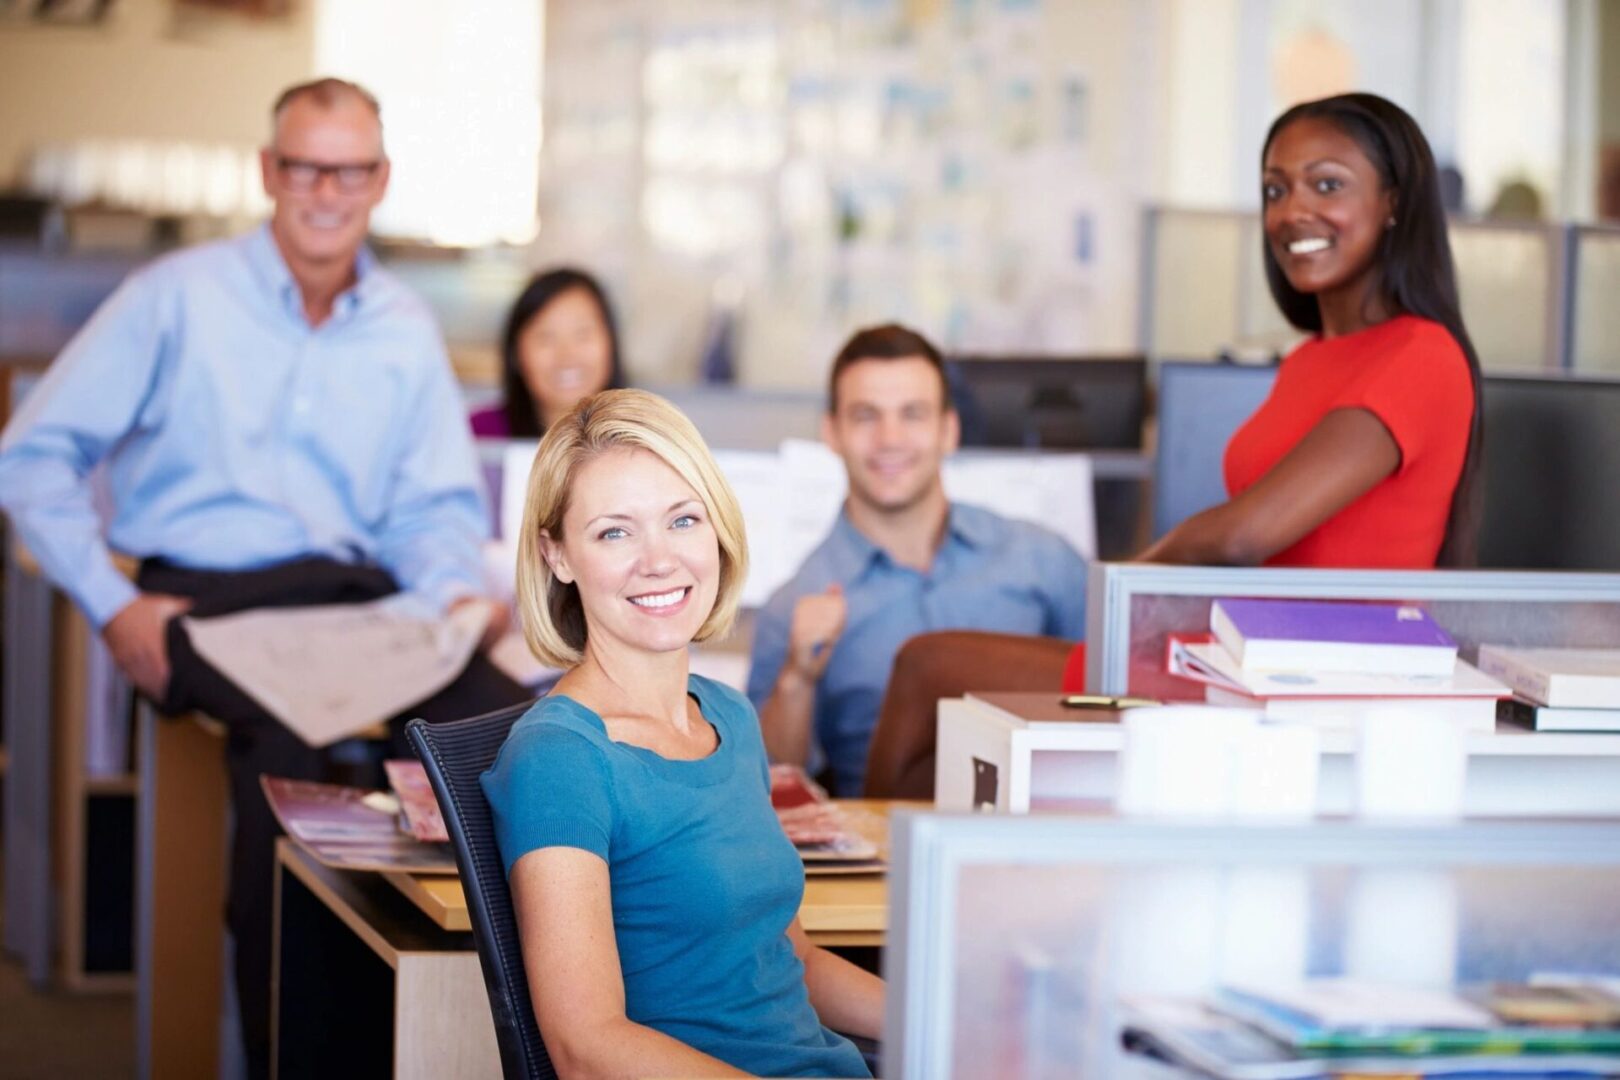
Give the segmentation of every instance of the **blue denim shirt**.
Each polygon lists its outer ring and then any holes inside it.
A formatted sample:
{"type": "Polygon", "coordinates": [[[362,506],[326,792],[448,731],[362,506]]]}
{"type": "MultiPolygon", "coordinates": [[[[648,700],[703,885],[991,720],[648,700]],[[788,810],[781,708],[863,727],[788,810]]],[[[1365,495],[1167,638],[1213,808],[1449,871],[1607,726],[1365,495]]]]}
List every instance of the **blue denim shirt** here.
{"type": "Polygon", "coordinates": [[[266,226],[245,235],[172,254],[136,272],[106,301],[58,358],[0,437],[0,503],[50,579],[69,594],[98,628],[136,596],[134,587],[112,566],[107,547],[142,558],[159,556],[193,568],[244,571],[311,554],[376,562],[437,606],[483,589],[479,545],[489,529],[482,485],[458,392],[436,324],[422,301],[362,251],[355,285],[339,297],[331,317],[316,329],[307,323],[298,289],[266,226]],[[105,460],[113,512],[104,532],[85,477],[105,460]]]}
{"type": "Polygon", "coordinates": [[[759,709],[770,696],[786,659],[793,607],[799,598],[841,583],[848,607],[846,623],[815,692],[812,766],[823,760],[833,767],[835,794],[858,797],[862,790],[868,746],[896,652],[907,639],[929,630],[966,629],[1083,639],[1085,628],[1086,565],[1077,553],[1056,534],[1032,524],[1008,520],[980,507],[952,504],[943,541],[928,573],[899,565],[841,514],[831,533],[808,558],[795,576],[771,597],[756,619],[747,694],[759,709]]]}

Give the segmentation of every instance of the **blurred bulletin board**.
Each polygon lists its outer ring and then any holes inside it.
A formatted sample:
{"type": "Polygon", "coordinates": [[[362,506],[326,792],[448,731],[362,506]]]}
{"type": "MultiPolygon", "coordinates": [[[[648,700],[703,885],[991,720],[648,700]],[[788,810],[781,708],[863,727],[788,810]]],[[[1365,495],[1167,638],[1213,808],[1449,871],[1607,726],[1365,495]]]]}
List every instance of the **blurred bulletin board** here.
{"type": "Polygon", "coordinates": [[[754,385],[817,386],[836,346],[853,326],[889,319],[910,321],[952,350],[1070,353],[1127,349],[1135,343],[1141,195],[1152,183],[1151,118],[1160,58],[1151,6],[1092,0],[779,0],[767,4],[682,0],[673,3],[551,4],[548,15],[539,259],[582,259],[604,272],[624,306],[630,362],[652,379],[689,377],[718,317],[736,316],[740,378],[754,385]]]}

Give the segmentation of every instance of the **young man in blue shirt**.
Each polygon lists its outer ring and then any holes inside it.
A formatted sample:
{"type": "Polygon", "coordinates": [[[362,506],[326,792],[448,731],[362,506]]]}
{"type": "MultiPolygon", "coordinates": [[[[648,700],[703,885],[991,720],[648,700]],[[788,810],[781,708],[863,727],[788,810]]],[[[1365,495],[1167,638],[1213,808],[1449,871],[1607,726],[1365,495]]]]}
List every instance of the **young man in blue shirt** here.
{"type": "MultiPolygon", "coordinates": [[[[0,501],[48,577],[78,603],[130,680],[169,714],[198,708],[226,722],[235,826],[228,918],[235,937],[238,991],[250,1072],[267,1074],[273,840],[278,830],[258,787],[258,774],[325,779],[334,767],[194,653],[178,614],[213,615],[256,607],[369,600],[399,590],[414,592],[440,611],[484,600],[480,548],[488,523],[476,460],[441,337],[424,303],[376,263],[363,244],[372,211],[386,191],[389,173],[377,103],[365,90],[337,79],[292,87],[274,106],[272,144],[262,152],[263,182],[275,208],[268,224],[244,236],[172,254],[131,275],[64,350],[0,439],[0,501]],[[88,475],[99,465],[107,471],[113,512],[104,529],[92,502],[88,475]],[[133,584],[114,567],[112,548],[142,560],[133,584]]],[[[525,700],[528,694],[479,655],[454,685],[410,711],[434,719],[454,719],[525,700]]]]}
{"type": "Polygon", "coordinates": [[[947,499],[941,477],[942,461],[957,448],[960,432],[939,353],[923,336],[896,324],[860,330],[834,359],[822,438],[845,461],[848,497],[833,530],[789,582],[769,600],[756,619],[748,693],[758,711],[771,760],[830,768],[836,795],[857,796],[863,788],[867,750],[895,655],[905,640],[929,630],[968,629],[1080,639],[1084,635],[1086,566],[1077,553],[1054,532],[947,499]]]}

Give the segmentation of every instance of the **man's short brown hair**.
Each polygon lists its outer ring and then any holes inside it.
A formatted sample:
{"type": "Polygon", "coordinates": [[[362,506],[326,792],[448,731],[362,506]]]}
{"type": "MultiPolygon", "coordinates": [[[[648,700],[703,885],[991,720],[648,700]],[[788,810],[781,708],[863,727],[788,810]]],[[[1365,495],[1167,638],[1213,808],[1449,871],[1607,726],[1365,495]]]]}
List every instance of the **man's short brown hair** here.
{"type": "Polygon", "coordinates": [[[838,407],[837,384],[842,373],[857,362],[922,358],[935,369],[940,381],[943,408],[948,411],[952,406],[948,382],[942,357],[938,349],[921,334],[896,322],[859,330],[847,341],[834,359],[829,377],[827,413],[835,415],[838,407]]]}

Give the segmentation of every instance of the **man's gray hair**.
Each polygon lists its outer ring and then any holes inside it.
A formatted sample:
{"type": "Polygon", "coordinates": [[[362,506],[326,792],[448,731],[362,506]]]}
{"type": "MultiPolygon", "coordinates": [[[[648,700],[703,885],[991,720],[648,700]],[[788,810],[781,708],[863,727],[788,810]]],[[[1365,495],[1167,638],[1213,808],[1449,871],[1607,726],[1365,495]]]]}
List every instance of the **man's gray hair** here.
{"type": "Polygon", "coordinates": [[[346,100],[356,100],[368,107],[381,124],[380,105],[375,96],[357,83],[333,77],[326,77],[292,86],[281,93],[272,107],[272,126],[277,125],[285,109],[297,99],[308,97],[321,107],[329,109],[346,100]]]}

